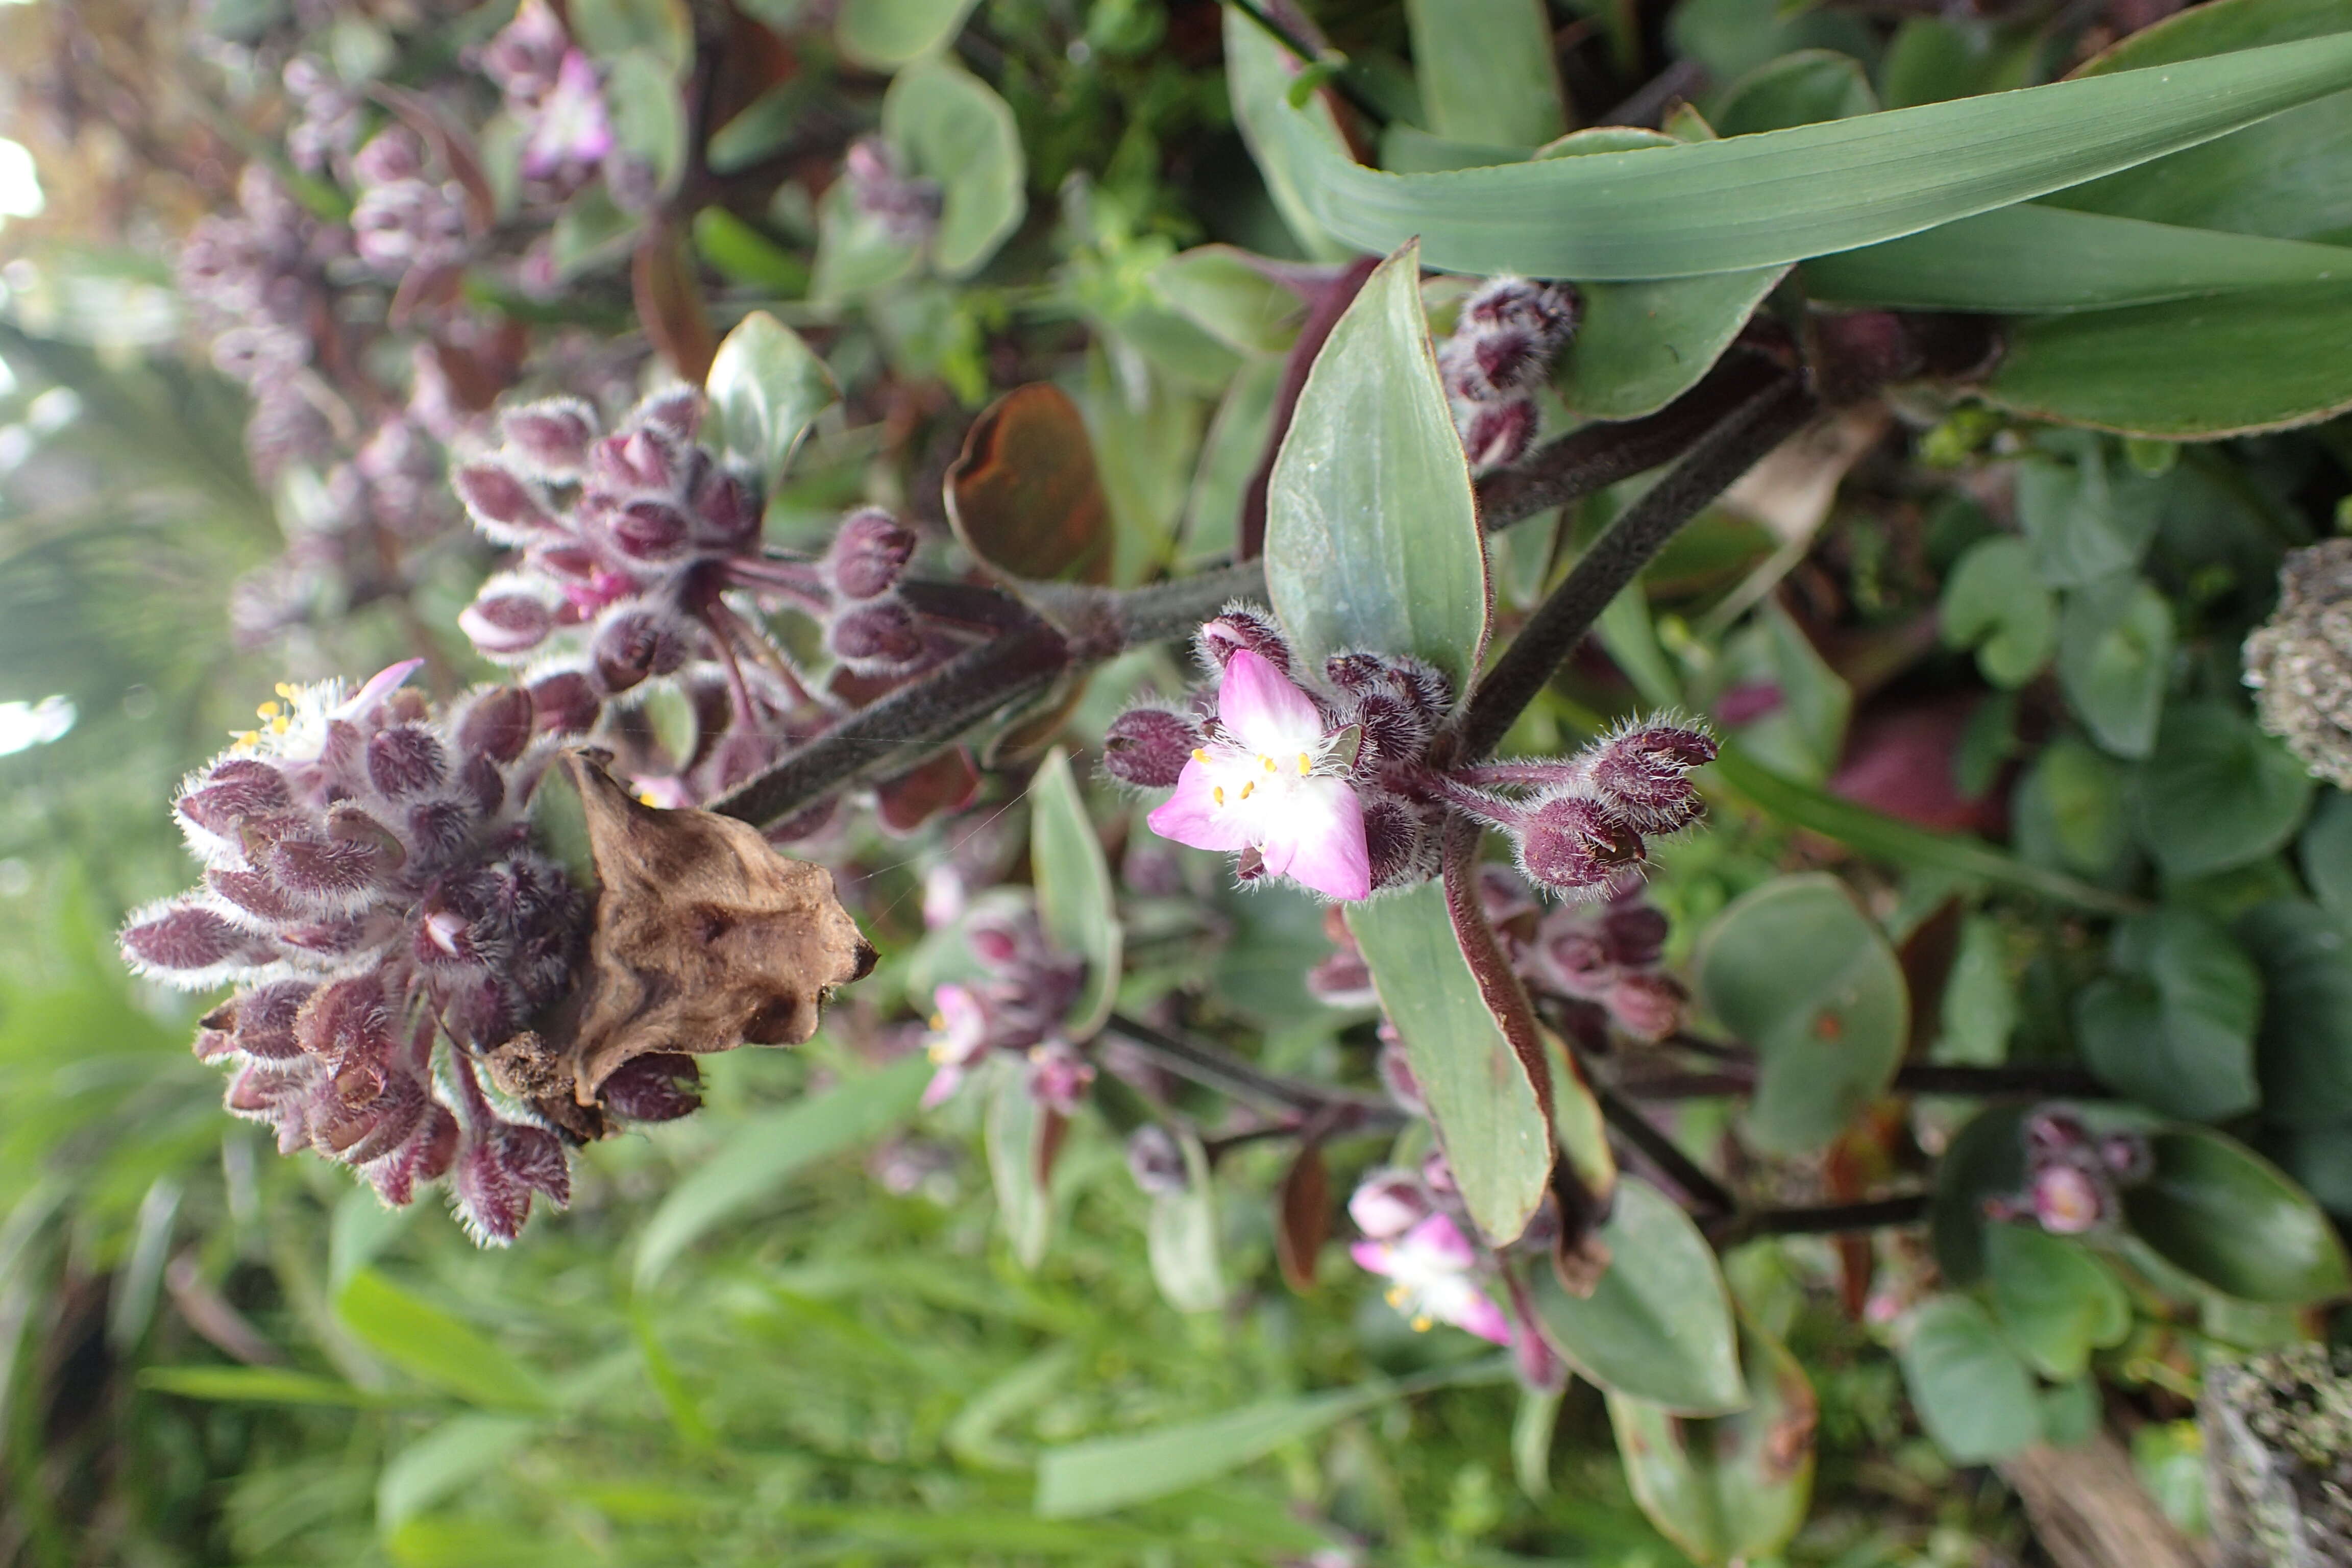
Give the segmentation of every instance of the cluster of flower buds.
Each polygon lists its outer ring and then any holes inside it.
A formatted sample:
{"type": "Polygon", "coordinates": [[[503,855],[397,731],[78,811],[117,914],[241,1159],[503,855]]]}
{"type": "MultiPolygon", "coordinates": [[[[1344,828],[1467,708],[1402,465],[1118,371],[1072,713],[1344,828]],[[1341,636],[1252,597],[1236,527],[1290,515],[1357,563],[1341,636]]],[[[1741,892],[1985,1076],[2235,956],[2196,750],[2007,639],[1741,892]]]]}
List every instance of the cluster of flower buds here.
{"type": "Polygon", "coordinates": [[[2095,1134],[2075,1112],[2063,1108],[2044,1108],[2027,1117],[2021,1128],[2026,1163],[2026,1186],[2021,1195],[1988,1199],[1983,1207],[1989,1218],[2006,1220],[2032,1218],[2049,1233],[2080,1235],[2114,1220],[2120,1211],[2120,1189],[2144,1183],[2154,1172],[2154,1155],[2146,1137],[2130,1131],[2095,1134]]]}
{"type": "Polygon", "coordinates": [[[1553,358],[1570,342],[1580,321],[1580,300],[1570,286],[1502,275],[1490,280],[1464,300],[1454,332],[1438,350],[1439,366],[1473,472],[1482,473],[1517,462],[1532,440],[1539,417],[1534,395],[1548,379],[1553,358]]]}
{"type": "Polygon", "coordinates": [[[593,726],[607,701],[655,678],[673,678],[716,699],[696,753],[657,787],[664,805],[690,805],[732,787],[838,718],[967,647],[968,632],[918,613],[898,591],[917,538],[887,512],[868,507],[849,514],[822,558],[803,560],[762,547],[761,497],[694,438],[705,407],[699,392],[681,387],[647,398],[606,435],[587,403],[562,398],[514,406],[503,415],[499,447],[455,471],[454,485],[480,532],[520,552],[512,566],[487,581],[459,624],[486,658],[530,667],[530,687],[547,723],[579,731],[593,726]],[[788,606],[816,620],[836,667],[824,683],[808,679],[761,624],[763,611],[788,606]]]}
{"type": "Polygon", "coordinates": [[[383,279],[401,280],[413,272],[428,275],[456,267],[464,260],[470,239],[464,189],[456,181],[433,178],[423,144],[409,128],[395,123],[378,132],[349,161],[356,197],[350,220],[355,252],[362,262],[383,279]]]}
{"type": "Polygon", "coordinates": [[[2280,601],[2272,617],[2250,636],[2244,647],[2245,681],[2257,690],[2257,709],[2264,730],[2284,739],[2315,776],[2352,790],[2352,539],[2337,538],[2289,553],[2280,571],[2280,601]]]}
{"type": "Polygon", "coordinates": [[[1299,681],[1288,645],[1265,612],[1236,604],[1201,629],[1197,651],[1219,684],[1197,690],[1185,705],[1135,707],[1116,720],[1106,736],[1105,770],[1129,785],[1175,791],[1148,819],[1152,831],[1183,845],[1235,854],[1242,881],[1284,876],[1334,900],[1351,901],[1435,874],[1439,831],[1448,808],[1460,810],[1512,836],[1523,872],[1546,889],[1582,897],[1612,896],[1635,886],[1647,854],[1645,836],[1673,832],[1696,820],[1705,807],[1685,773],[1714,758],[1715,743],[1699,730],[1663,722],[1628,726],[1578,756],[1443,769],[1431,763],[1431,748],[1449,717],[1454,696],[1444,676],[1415,658],[1349,652],[1330,657],[1315,689],[1299,681]]]}
{"type": "Polygon", "coordinates": [[[289,58],[280,75],[293,116],[284,137],[289,162],[303,173],[345,172],[345,162],[357,145],[362,121],[363,100],[323,59],[306,52],[289,58]]]}
{"type": "Polygon", "coordinates": [[[1465,1221],[1455,1214],[1451,1176],[1442,1156],[1433,1155],[1420,1173],[1383,1167],[1368,1173],[1349,1199],[1349,1215],[1364,1238],[1351,1245],[1350,1255],[1360,1268],[1391,1280],[1386,1300],[1421,1332],[1442,1321],[1498,1344],[1510,1345],[1515,1339],[1512,1321],[1489,1291],[1501,1276],[1497,1260],[1470,1241],[1465,1221]]]}
{"type": "Polygon", "coordinates": [[[1683,1022],[1687,997],[1681,984],[1661,970],[1662,949],[1670,927],[1664,914],[1630,892],[1603,904],[1566,904],[1544,913],[1528,942],[1515,949],[1518,972],[1533,991],[1564,998],[1569,1026],[1590,1035],[1609,1023],[1636,1039],[1654,1042],[1671,1037],[1683,1022]]]}
{"type": "Polygon", "coordinates": [[[1028,902],[1006,900],[975,910],[964,918],[963,935],[984,976],[972,982],[942,984],[936,988],[928,1051],[937,1069],[921,1100],[926,1109],[943,1103],[992,1051],[1014,1052],[1026,1059],[1030,1092],[1042,1103],[1066,1114],[1077,1108],[1095,1075],[1095,1068],[1063,1035],[1064,1023],[1084,990],[1087,976],[1087,962],[1052,945],[1028,902]]]}
{"type": "Polygon", "coordinates": [[[572,41],[560,16],[546,0],[524,0],[511,23],[483,46],[478,64],[500,88],[508,114],[522,131],[521,174],[550,200],[561,201],[591,180],[614,151],[615,142],[604,89],[593,63],[572,41]]]}
{"type": "Polygon", "coordinates": [[[866,137],[853,143],[845,156],[843,174],[856,211],[876,224],[890,238],[908,247],[926,244],[936,229],[943,210],[944,195],[938,180],[908,174],[897,153],[879,138],[866,137]]]}
{"type": "Polygon", "coordinates": [[[198,889],[136,912],[121,936],[121,951],[138,971],[188,990],[234,984],[235,994],[204,1019],[197,1055],[230,1065],[229,1110],[275,1126],[282,1151],[306,1146],[357,1169],[390,1204],[406,1204],[418,1185],[449,1175],[457,1213],[478,1239],[504,1243],[520,1230],[535,1191],[561,1205],[569,1194],[566,1158],[556,1134],[488,1099],[476,1069],[478,1057],[520,1033],[571,986],[587,917],[586,901],[530,843],[525,808],[549,759],[526,692],[510,686],[479,689],[443,713],[401,684],[415,664],[388,668],[348,698],[339,684],[280,690],[256,729],[184,782],[174,814],[205,875],[198,889]]]}

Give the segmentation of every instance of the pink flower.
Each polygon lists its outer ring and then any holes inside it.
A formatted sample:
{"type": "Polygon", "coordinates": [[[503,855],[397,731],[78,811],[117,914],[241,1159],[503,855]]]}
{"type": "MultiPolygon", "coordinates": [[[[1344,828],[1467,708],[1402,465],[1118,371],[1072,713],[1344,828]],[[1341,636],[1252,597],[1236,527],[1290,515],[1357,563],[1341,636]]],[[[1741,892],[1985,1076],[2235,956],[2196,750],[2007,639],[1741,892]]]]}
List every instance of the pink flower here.
{"type": "Polygon", "coordinates": [[[1510,1321],[1481,1287],[1475,1277],[1477,1253],[1449,1217],[1434,1213],[1392,1241],[1366,1240],[1354,1244],[1349,1251],[1359,1266],[1392,1281],[1386,1297],[1391,1306],[1409,1317],[1416,1331],[1423,1331],[1441,1321],[1501,1345],[1512,1342],[1510,1321]]]}
{"type": "Polygon", "coordinates": [[[1370,891],[1370,867],[1361,802],[1345,776],[1356,744],[1353,728],[1332,731],[1312,699],[1263,655],[1244,647],[1226,659],[1218,693],[1218,714],[1206,742],[1183,767],[1173,795],[1147,818],[1155,834],[1194,847],[1262,857],[1264,868],[1338,900],[1359,900],[1370,891]]]}
{"type": "Polygon", "coordinates": [[[565,169],[583,169],[598,163],[614,147],[614,134],[593,65],[583,52],[574,47],[565,52],[553,86],[541,104],[522,153],[522,172],[532,179],[549,179],[565,169]]]}
{"type": "Polygon", "coordinates": [[[973,989],[958,984],[943,984],[935,989],[931,1037],[926,1048],[937,1069],[921,1100],[922,1109],[932,1109],[950,1098],[961,1086],[971,1066],[986,1051],[990,1042],[990,1021],[984,1005],[973,989]]]}

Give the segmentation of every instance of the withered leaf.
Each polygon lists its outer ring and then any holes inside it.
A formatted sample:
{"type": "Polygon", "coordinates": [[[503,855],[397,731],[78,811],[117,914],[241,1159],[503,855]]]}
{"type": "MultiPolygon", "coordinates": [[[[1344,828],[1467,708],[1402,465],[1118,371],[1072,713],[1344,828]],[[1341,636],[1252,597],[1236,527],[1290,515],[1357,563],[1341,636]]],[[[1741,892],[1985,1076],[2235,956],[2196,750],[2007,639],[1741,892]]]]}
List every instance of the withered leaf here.
{"type": "Polygon", "coordinates": [[[495,1081],[581,1138],[600,1136],[606,1129],[601,1090],[622,1064],[648,1054],[709,1055],[743,1044],[797,1045],[814,1035],[829,991],[868,973],[876,955],[837,899],[829,870],[780,855],[747,823],[698,810],[660,810],[640,804],[588,756],[570,752],[563,760],[583,803],[599,887],[582,986],[540,1033],[517,1037],[490,1054],[495,1081]]]}
{"type": "Polygon", "coordinates": [[[1286,1283],[1295,1293],[1307,1294],[1314,1289],[1318,1260],[1330,1232],[1331,1209],[1328,1172],[1318,1143],[1310,1138],[1305,1142],[1281,1182],[1278,1192],[1276,1233],[1277,1260],[1286,1283]]]}

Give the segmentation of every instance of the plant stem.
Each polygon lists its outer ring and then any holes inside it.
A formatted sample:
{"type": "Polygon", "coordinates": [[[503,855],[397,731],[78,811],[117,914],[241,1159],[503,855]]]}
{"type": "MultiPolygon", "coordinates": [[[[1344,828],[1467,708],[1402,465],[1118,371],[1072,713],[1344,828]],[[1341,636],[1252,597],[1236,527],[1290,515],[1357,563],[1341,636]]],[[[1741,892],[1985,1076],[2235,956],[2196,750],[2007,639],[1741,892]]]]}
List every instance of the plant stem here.
{"type": "Polygon", "coordinates": [[[1628,509],[1586,552],[1561,584],[1528,621],[1471,696],[1460,729],[1462,763],[1483,761],[1577,647],[1601,614],[1684,525],[1811,416],[1813,400],[1792,381],[1776,378],[1741,402],[1696,445],[1675,468],[1628,509]]]}
{"type": "Polygon", "coordinates": [[[1592,1089],[1608,1125],[1685,1193],[1688,1200],[1696,1207],[1730,1216],[1739,1208],[1735,1196],[1635,1108],[1608,1088],[1595,1084],[1592,1089]]]}
{"type": "MultiPolygon", "coordinates": [[[[2107,1100],[2115,1098],[2113,1091],[2083,1068],[2061,1065],[1950,1066],[1927,1063],[1907,1063],[1898,1068],[1890,1088],[1897,1092],[1973,1098],[2021,1097],[2107,1100]]],[[[1613,1087],[1633,1100],[1666,1100],[1737,1096],[1752,1092],[1757,1076],[1752,1057],[1722,1057],[1723,1068],[1708,1072],[1674,1072],[1621,1077],[1613,1087]]]]}
{"type": "Polygon", "coordinates": [[[1785,1235],[1832,1235],[1917,1225],[1927,1218],[1929,1201],[1928,1194],[1911,1194],[1832,1205],[1755,1210],[1701,1224],[1718,1250],[1726,1250],[1759,1237],[1785,1235]]]}
{"type": "Polygon", "coordinates": [[[1199,1085],[1236,1099],[1308,1114],[1337,1114],[1344,1128],[1326,1121],[1331,1131],[1401,1125],[1404,1115],[1387,1102],[1270,1074],[1219,1047],[1163,1031],[1122,1014],[1112,1013],[1105,1027],[1156,1064],[1199,1085]]]}

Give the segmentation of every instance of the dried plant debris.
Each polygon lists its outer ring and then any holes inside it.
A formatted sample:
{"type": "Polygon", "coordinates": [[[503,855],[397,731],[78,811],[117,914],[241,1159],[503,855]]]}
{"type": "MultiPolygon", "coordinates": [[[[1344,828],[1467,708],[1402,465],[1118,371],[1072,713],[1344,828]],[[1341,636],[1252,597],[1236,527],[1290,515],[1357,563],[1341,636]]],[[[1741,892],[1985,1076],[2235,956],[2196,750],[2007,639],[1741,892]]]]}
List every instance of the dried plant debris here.
{"type": "Polygon", "coordinates": [[[2216,1539],[2226,1568],[2330,1568],[2352,1561],[2352,1352],[2307,1342],[2209,1372],[2201,1410],[2216,1539]]]}
{"type": "Polygon", "coordinates": [[[2257,708],[2265,729],[2285,740],[2314,774],[2340,787],[2352,788],[2352,539],[2335,539],[2290,553],[2280,572],[2281,603],[2272,618],[2250,636],[2244,649],[2246,682],[2257,689],[2257,708]]]}
{"type": "Polygon", "coordinates": [[[490,1054],[497,1084],[580,1139],[602,1136],[611,1115],[639,1119],[634,1101],[691,1093],[692,1058],[748,1044],[798,1045],[814,1036],[829,992],[868,973],[877,957],[839,900],[828,869],[780,855],[747,823],[698,810],[660,810],[637,802],[590,756],[574,751],[563,759],[583,802],[599,887],[585,971],[574,997],[538,1032],[518,1036],[490,1054]]]}

